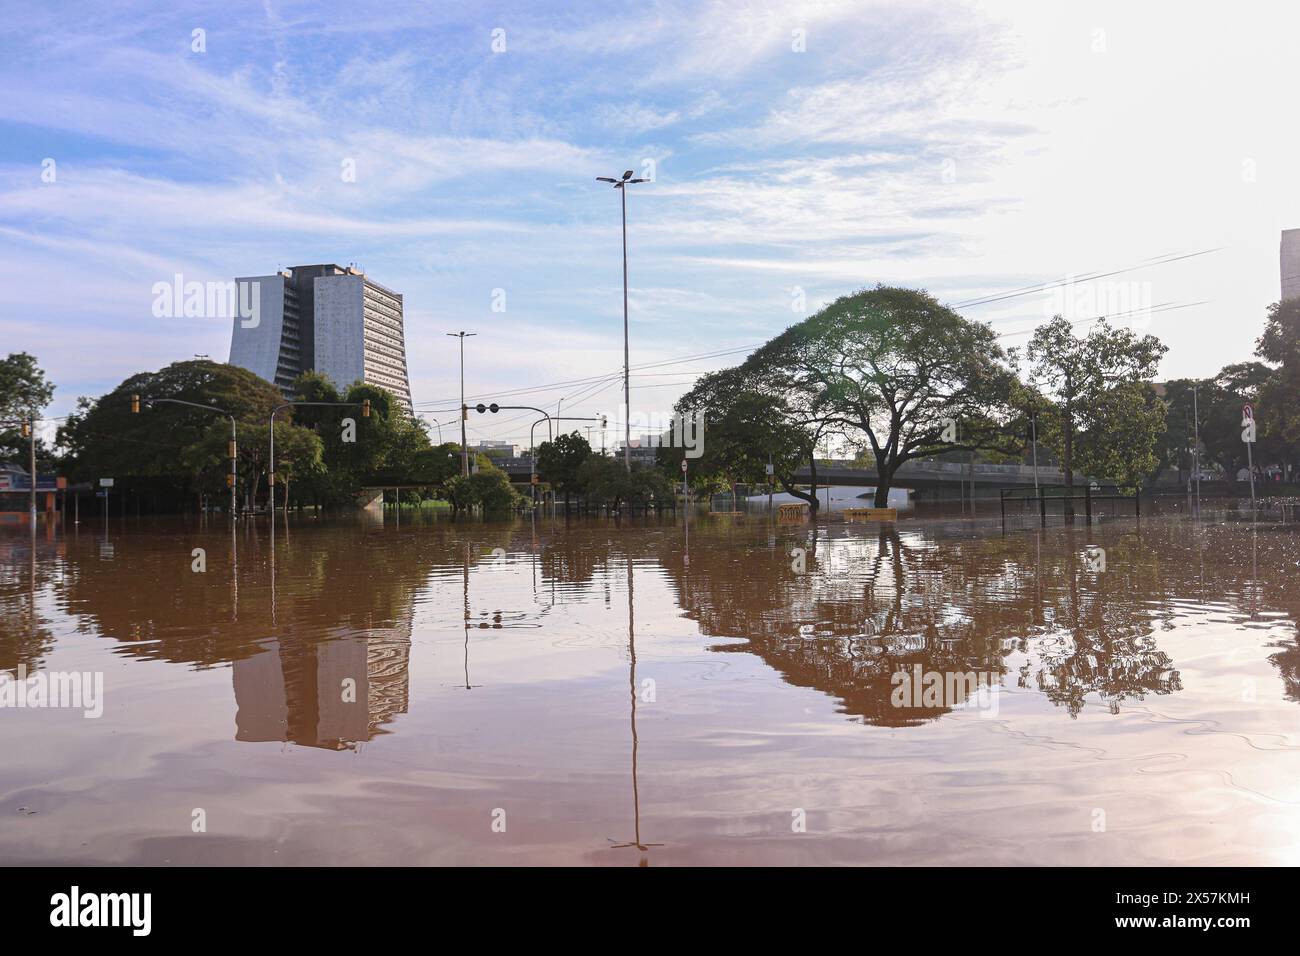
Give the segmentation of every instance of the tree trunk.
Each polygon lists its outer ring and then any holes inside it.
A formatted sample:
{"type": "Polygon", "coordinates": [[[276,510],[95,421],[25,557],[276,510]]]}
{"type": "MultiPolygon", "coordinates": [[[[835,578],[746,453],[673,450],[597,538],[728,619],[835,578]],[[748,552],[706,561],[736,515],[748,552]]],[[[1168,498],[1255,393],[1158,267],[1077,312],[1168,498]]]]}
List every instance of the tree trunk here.
{"type": "Polygon", "coordinates": [[[888,506],[889,493],[892,487],[892,478],[897,466],[888,466],[882,467],[878,460],[877,467],[878,479],[873,499],[873,506],[879,508],[884,508],[888,506]]]}

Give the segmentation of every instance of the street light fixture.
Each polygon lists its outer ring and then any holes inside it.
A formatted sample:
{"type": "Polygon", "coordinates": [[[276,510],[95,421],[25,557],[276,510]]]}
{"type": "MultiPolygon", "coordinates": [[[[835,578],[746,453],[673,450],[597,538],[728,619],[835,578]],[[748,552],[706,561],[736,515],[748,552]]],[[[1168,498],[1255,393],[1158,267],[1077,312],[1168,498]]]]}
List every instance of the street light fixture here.
{"type": "Polygon", "coordinates": [[[460,338],[460,383],[461,405],[462,456],[462,476],[469,476],[469,469],[466,430],[466,422],[468,411],[464,397],[464,340],[467,336],[472,337],[477,333],[462,331],[454,333],[446,333],[446,335],[460,338]]]}
{"type": "Polygon", "coordinates": [[[224,415],[231,420],[231,436],[228,448],[228,456],[230,460],[230,472],[227,477],[227,483],[230,489],[230,514],[233,519],[236,515],[237,505],[237,441],[236,420],[233,414],[212,404],[206,405],[175,399],[165,398],[142,397],[137,394],[131,394],[131,410],[133,414],[139,414],[142,401],[146,406],[161,403],[176,404],[196,408],[224,415]]]}
{"type": "Polygon", "coordinates": [[[623,271],[623,301],[624,337],[625,435],[624,461],[627,470],[631,471],[630,446],[630,375],[629,352],[627,255],[626,208],[626,185],[650,181],[643,178],[633,178],[633,170],[626,170],[620,180],[609,177],[597,177],[597,181],[609,183],[621,193],[622,225],[623,271]]]}

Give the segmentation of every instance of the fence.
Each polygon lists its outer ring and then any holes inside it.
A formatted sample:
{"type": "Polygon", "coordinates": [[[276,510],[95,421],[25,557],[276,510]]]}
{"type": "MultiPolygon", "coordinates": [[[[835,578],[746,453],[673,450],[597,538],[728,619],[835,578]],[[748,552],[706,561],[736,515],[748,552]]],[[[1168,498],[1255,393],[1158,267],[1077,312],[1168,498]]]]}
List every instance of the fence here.
{"type": "Polygon", "coordinates": [[[1052,488],[1061,488],[1064,492],[1064,485],[1042,486],[1037,494],[1024,494],[1022,488],[999,489],[1001,517],[1003,528],[1006,523],[1006,506],[1008,501],[1026,503],[1037,502],[1041,525],[1046,528],[1047,520],[1047,504],[1049,500],[1062,502],[1062,518],[1068,510],[1065,506],[1065,502],[1084,501],[1085,522],[1091,525],[1093,518],[1093,506],[1095,502],[1112,501],[1133,501],[1135,519],[1141,517],[1139,492],[1134,492],[1131,496],[1117,493],[1111,494],[1093,494],[1090,485],[1085,485],[1083,494],[1067,494],[1051,495],[1046,493],[1052,488]]]}

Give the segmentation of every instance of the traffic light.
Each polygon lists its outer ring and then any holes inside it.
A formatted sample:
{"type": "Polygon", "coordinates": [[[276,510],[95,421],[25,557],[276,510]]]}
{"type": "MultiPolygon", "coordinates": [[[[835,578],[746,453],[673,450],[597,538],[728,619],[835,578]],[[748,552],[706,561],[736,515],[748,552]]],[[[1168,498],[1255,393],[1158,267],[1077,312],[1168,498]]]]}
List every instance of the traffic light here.
{"type": "Polygon", "coordinates": [[[137,415],[140,411],[140,396],[137,394],[131,394],[131,412],[137,415]]]}
{"type": "Polygon", "coordinates": [[[21,424],[21,437],[25,439],[30,438],[32,433],[31,423],[28,421],[23,421],[21,424]]]}
{"type": "Polygon", "coordinates": [[[363,399],[362,406],[362,411],[363,417],[367,418],[370,417],[371,409],[371,400],[367,398],[368,399],[363,399]]]}
{"type": "Polygon", "coordinates": [[[228,488],[232,488],[235,486],[236,476],[233,474],[226,474],[226,484],[228,488]]]}
{"type": "Polygon", "coordinates": [[[484,403],[480,403],[475,406],[476,411],[481,414],[487,412],[487,407],[484,403]]]}
{"type": "Polygon", "coordinates": [[[468,417],[468,405],[462,405],[462,419],[467,421],[468,417]]]}

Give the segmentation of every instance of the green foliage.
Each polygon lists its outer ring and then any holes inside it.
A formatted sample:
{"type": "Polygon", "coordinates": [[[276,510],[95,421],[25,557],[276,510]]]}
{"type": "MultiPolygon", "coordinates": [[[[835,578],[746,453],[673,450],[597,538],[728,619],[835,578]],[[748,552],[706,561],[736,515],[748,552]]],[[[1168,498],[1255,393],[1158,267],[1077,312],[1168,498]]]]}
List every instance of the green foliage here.
{"type": "MultiPolygon", "coordinates": [[[[0,460],[16,460],[26,466],[30,452],[30,440],[22,437],[20,420],[38,417],[52,399],[55,390],[32,355],[24,352],[10,354],[0,362],[0,460]]],[[[39,470],[49,465],[53,457],[51,450],[41,441],[38,429],[36,451],[39,470]]]]}
{"type": "MultiPolygon", "coordinates": [[[[59,430],[59,443],[66,449],[71,476],[78,481],[108,476],[140,476],[165,478],[177,489],[192,490],[197,483],[183,463],[195,446],[204,443],[216,425],[225,422],[223,445],[229,434],[229,421],[217,412],[166,403],[143,404],[139,414],[131,413],[131,396],[136,393],[144,398],[171,398],[222,409],[233,414],[246,429],[241,428],[241,455],[251,452],[257,444],[266,445],[266,423],[272,409],[284,401],[276,388],[251,372],[238,367],[199,359],[172,364],[156,372],[135,374],[99,399],[80,398],[78,407],[59,430]],[[261,441],[255,437],[257,424],[261,425],[261,441]]],[[[277,421],[292,421],[289,408],[278,415],[277,421]]]]}
{"type": "Polygon", "coordinates": [[[0,362],[0,419],[26,418],[31,413],[38,414],[51,402],[55,388],[47,379],[43,370],[38,366],[35,357],[25,352],[11,353],[0,362]]]}
{"type": "Polygon", "coordinates": [[[766,343],[737,368],[708,377],[679,404],[679,410],[704,409],[709,427],[703,472],[755,481],[771,454],[777,479],[786,490],[817,506],[815,481],[809,494],[793,488],[793,472],[800,463],[815,467],[815,448],[834,437],[870,451],[880,476],[875,504],[885,505],[895,471],[910,459],[968,448],[995,448],[1007,445],[1006,430],[1013,375],[991,329],[966,320],[922,291],[879,286],[840,299],[766,343]],[[958,443],[942,440],[947,418],[960,423],[958,443]]]}
{"type": "Polygon", "coordinates": [[[1105,477],[1113,481],[1123,490],[1131,493],[1156,469],[1159,459],[1157,448],[1166,429],[1166,408],[1147,383],[1125,381],[1101,390],[1080,414],[1082,436],[1076,448],[1076,466],[1085,474],[1105,477]]]}
{"type": "Polygon", "coordinates": [[[468,476],[457,474],[445,480],[444,493],[456,512],[467,511],[475,507],[481,507],[486,514],[510,512],[524,504],[526,500],[514,490],[506,473],[495,467],[487,456],[481,455],[477,457],[478,471],[468,476]]]}
{"type": "Polygon", "coordinates": [[[1269,308],[1264,331],[1257,341],[1256,354],[1267,362],[1277,365],[1277,369],[1268,369],[1264,377],[1251,383],[1256,385],[1255,396],[1258,402],[1256,412],[1262,451],[1274,459],[1294,465],[1300,450],[1300,299],[1295,298],[1276,303],[1269,308]]]}
{"type": "Polygon", "coordinates": [[[1166,348],[1154,335],[1138,336],[1128,329],[1114,329],[1103,319],[1095,323],[1086,338],[1076,337],[1072,323],[1059,316],[1036,330],[1027,349],[1031,385],[1053,401],[1040,419],[1039,436],[1059,455],[1067,489],[1073,489],[1073,472],[1077,467],[1132,487],[1156,468],[1158,457],[1155,450],[1164,429],[1165,406],[1151,395],[1144,382],[1154,376],[1166,348]]]}
{"type": "Polygon", "coordinates": [[[553,441],[542,442],[537,451],[537,470],[541,479],[547,482],[568,501],[571,495],[582,490],[578,477],[579,468],[593,454],[588,441],[576,432],[560,435],[553,441]]]}
{"type": "Polygon", "coordinates": [[[599,455],[592,455],[578,468],[578,480],[589,504],[604,505],[616,509],[625,504],[637,507],[648,507],[655,504],[665,505],[672,502],[674,497],[673,487],[668,478],[658,468],[635,468],[629,473],[621,460],[599,455]]]}

